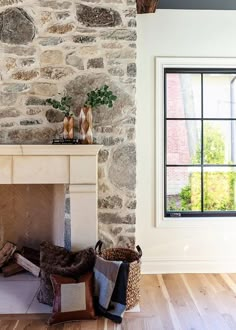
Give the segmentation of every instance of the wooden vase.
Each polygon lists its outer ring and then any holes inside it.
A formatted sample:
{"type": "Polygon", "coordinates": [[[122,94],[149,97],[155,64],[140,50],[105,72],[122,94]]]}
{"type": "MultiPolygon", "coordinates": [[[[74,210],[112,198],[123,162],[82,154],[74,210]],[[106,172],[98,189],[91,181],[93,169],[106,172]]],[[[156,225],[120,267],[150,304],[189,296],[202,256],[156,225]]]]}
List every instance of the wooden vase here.
{"type": "Polygon", "coordinates": [[[70,116],[66,116],[64,117],[63,126],[63,138],[66,139],[73,139],[74,135],[74,118],[70,116]]]}
{"type": "Polygon", "coordinates": [[[79,129],[79,139],[82,144],[92,144],[93,142],[92,122],[92,108],[90,107],[82,107],[79,114],[78,131],[79,129]]]}

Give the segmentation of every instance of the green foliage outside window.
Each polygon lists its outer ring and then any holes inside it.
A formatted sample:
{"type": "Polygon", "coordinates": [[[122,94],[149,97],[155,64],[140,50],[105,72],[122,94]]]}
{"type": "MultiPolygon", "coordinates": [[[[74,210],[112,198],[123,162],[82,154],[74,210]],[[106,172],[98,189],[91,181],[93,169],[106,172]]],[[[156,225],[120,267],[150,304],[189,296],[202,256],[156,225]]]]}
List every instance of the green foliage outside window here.
{"type": "MultiPolygon", "coordinates": [[[[235,199],[236,187],[236,172],[225,172],[218,168],[217,171],[212,172],[205,167],[204,176],[204,211],[217,211],[236,210],[236,203],[235,199]]],[[[191,173],[189,180],[189,184],[182,188],[179,195],[180,200],[178,202],[173,200],[168,202],[168,210],[185,211],[201,211],[201,187],[200,183],[201,177],[201,173],[191,173]]],[[[220,131],[214,127],[210,126],[209,124],[205,124],[204,131],[204,164],[224,164],[225,154],[225,147],[224,138],[220,131]]],[[[201,164],[201,146],[199,145],[192,160],[193,164],[201,164]]]]}
{"type": "MultiPolygon", "coordinates": [[[[225,152],[225,148],[224,139],[221,132],[214,127],[207,123],[205,123],[204,126],[204,163],[207,164],[224,164],[225,152]]],[[[201,162],[201,147],[202,146],[198,145],[195,156],[192,159],[192,163],[195,164],[200,164],[201,162]]]]}

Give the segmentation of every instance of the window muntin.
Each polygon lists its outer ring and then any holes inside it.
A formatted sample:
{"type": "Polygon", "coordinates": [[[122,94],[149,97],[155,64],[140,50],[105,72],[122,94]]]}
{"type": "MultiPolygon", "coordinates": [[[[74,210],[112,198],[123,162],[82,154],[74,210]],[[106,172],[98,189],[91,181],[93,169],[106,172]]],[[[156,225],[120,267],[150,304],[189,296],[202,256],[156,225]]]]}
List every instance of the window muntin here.
{"type": "Polygon", "coordinates": [[[236,77],[236,70],[222,69],[198,69],[164,68],[165,92],[164,104],[165,108],[165,185],[164,189],[165,197],[164,207],[166,217],[236,216],[236,77]]]}

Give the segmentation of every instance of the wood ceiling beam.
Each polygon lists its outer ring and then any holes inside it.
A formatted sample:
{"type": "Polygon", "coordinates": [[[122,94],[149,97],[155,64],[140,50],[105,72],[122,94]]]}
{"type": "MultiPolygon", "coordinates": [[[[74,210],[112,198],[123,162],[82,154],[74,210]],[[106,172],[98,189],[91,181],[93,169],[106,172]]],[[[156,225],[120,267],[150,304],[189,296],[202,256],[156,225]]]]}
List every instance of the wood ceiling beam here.
{"type": "Polygon", "coordinates": [[[156,11],[157,5],[159,1],[160,0],[136,0],[137,4],[137,13],[139,14],[150,13],[154,13],[156,11]]]}

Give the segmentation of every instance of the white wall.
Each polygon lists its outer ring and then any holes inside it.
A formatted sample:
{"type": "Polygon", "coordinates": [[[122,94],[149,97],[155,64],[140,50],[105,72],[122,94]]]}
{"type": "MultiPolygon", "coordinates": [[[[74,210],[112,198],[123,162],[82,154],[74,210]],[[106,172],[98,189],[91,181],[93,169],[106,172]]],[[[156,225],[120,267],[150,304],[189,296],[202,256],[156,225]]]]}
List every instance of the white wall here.
{"type": "Polygon", "coordinates": [[[138,15],[138,47],[137,52],[138,56],[137,111],[137,196],[138,201],[137,210],[137,243],[143,248],[143,272],[149,273],[162,272],[222,272],[231,271],[236,272],[236,219],[216,220],[212,219],[208,221],[196,220],[189,222],[182,220],[171,220],[155,227],[154,176],[155,98],[155,56],[225,57],[236,57],[236,44],[235,40],[236,22],[236,11],[218,11],[164,10],[158,9],[155,14],[138,15]]]}

